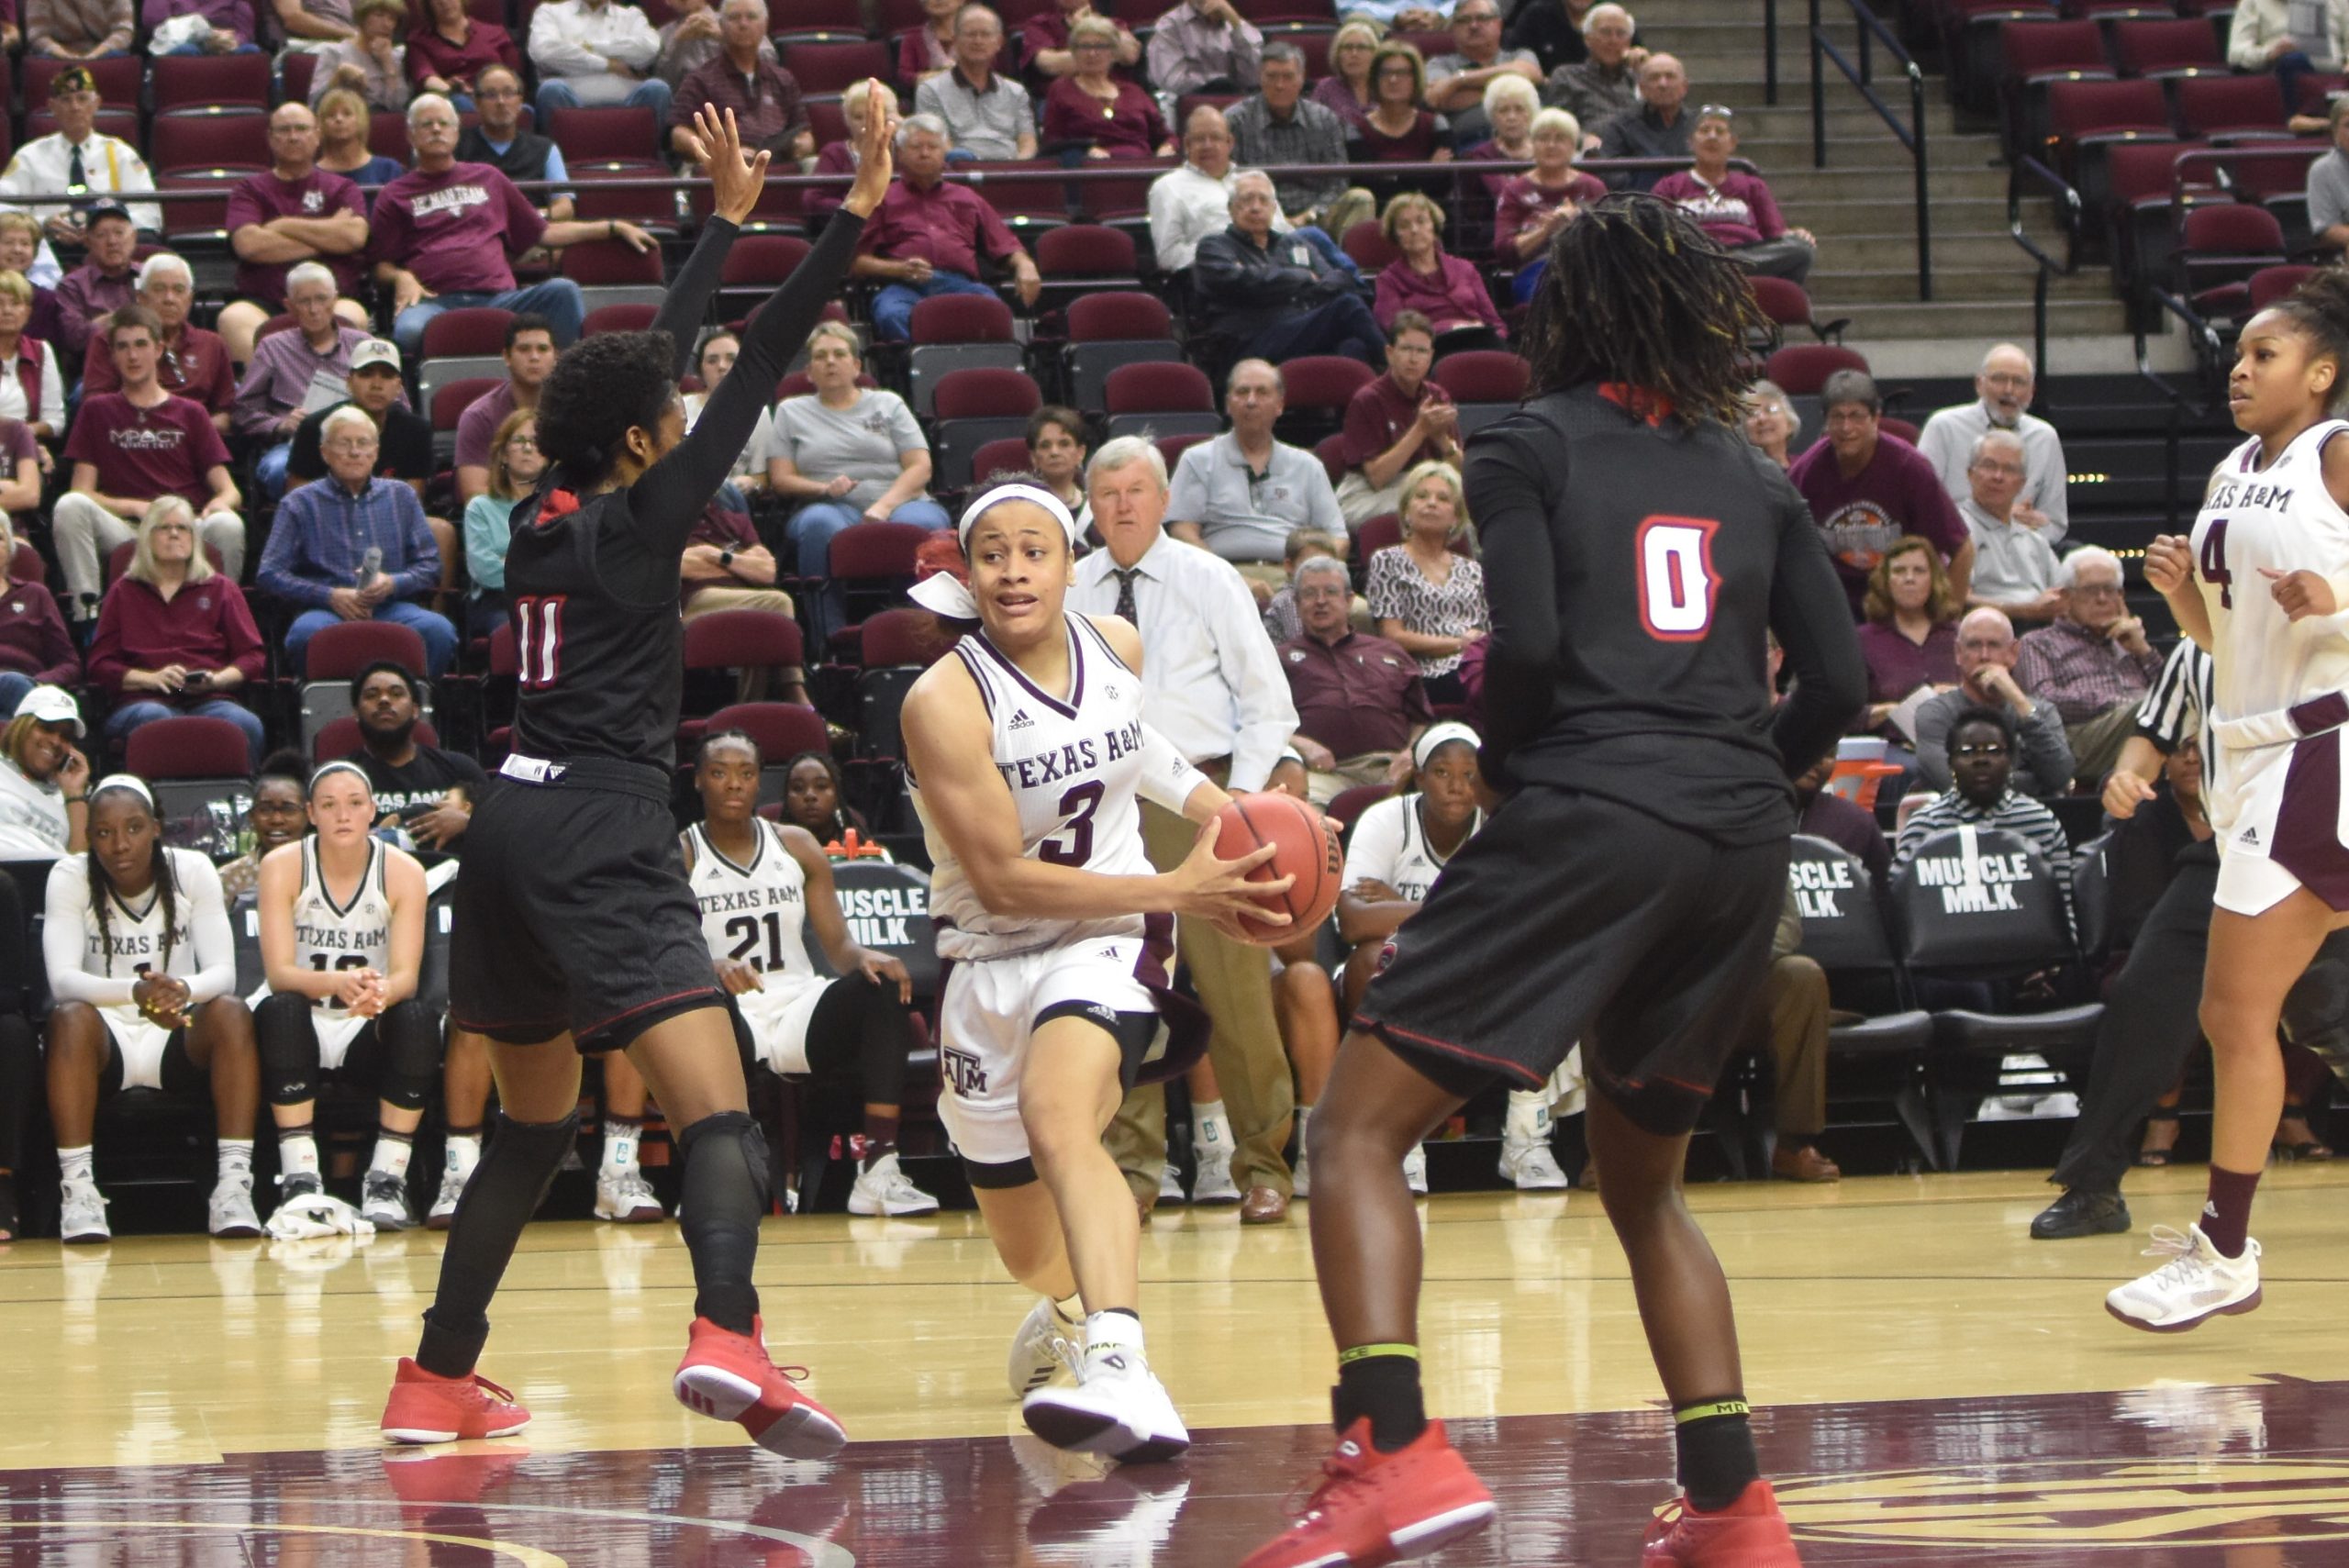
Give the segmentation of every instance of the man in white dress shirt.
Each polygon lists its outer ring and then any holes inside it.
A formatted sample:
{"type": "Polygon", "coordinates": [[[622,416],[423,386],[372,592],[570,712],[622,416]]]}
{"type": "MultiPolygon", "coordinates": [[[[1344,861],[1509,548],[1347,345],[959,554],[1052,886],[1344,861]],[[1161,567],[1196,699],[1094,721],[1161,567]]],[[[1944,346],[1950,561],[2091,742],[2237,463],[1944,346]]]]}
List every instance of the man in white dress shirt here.
{"type": "MultiPolygon", "coordinates": [[[[1165,172],[1152,183],[1148,200],[1151,239],[1158,268],[1168,272],[1189,268],[1201,238],[1224,231],[1230,224],[1230,194],[1239,173],[1232,162],[1234,139],[1221,111],[1207,104],[1194,108],[1185,124],[1182,145],[1186,161],[1183,167],[1165,172]]],[[[1275,233],[1285,232],[1291,227],[1275,206],[1272,223],[1275,233]]]]}
{"type": "Polygon", "coordinates": [[[2033,395],[2035,371],[2028,352],[2012,343],[1995,345],[1985,357],[1976,379],[1976,402],[1935,411],[1921,431],[1917,447],[1934,468],[1954,502],[1963,503],[1973,490],[1969,470],[1976,441],[1990,428],[2014,431],[2023,442],[2027,477],[2015,508],[2015,522],[2039,531],[2051,548],[2060,545],[2068,530],[2067,471],[2060,436],[2050,423],[2026,412],[2033,395]]]}
{"type": "MultiPolygon", "coordinates": [[[[60,128],[24,144],[0,172],[0,200],[27,211],[41,222],[48,239],[78,247],[86,243],[83,213],[97,197],[109,194],[150,193],[156,189],[151,172],[139,152],[126,141],[95,131],[95,117],[102,105],[93,74],[84,67],[72,65],[50,82],[49,107],[60,128]],[[76,193],[71,205],[19,200],[24,195],[76,193]]],[[[162,221],[159,204],[142,201],[128,206],[136,228],[150,236],[161,234],[162,221]]]]}
{"type": "MultiPolygon", "coordinates": [[[[1264,789],[1297,722],[1288,688],[1248,586],[1230,563],[1163,531],[1170,485],[1163,458],[1148,439],[1128,436],[1105,442],[1087,470],[1094,521],[1107,547],[1078,563],[1068,607],[1084,613],[1125,615],[1141,632],[1147,721],[1197,766],[1235,795],[1264,789]]],[[[1276,1223],[1286,1215],[1293,1183],[1283,1154],[1294,1110],[1293,1086],[1274,1010],[1269,953],[1186,919],[1178,926],[1178,948],[1211,1023],[1210,1058],[1235,1141],[1231,1176],[1244,1193],[1241,1218],[1245,1223],[1276,1223]]],[[[1163,1094],[1155,1085],[1130,1095],[1105,1138],[1146,1215],[1159,1190],[1165,1149],[1163,1094]]],[[[1179,817],[1143,804],[1145,850],[1161,869],[1180,863],[1195,834],[1179,817]]]]}
{"type": "Polygon", "coordinates": [[[603,0],[550,0],[532,14],[528,50],[541,81],[535,103],[540,129],[550,127],[552,108],[624,106],[650,107],[654,113],[656,127],[665,122],[672,95],[670,85],[651,71],[660,50],[660,39],[644,13],[635,6],[603,0]]]}

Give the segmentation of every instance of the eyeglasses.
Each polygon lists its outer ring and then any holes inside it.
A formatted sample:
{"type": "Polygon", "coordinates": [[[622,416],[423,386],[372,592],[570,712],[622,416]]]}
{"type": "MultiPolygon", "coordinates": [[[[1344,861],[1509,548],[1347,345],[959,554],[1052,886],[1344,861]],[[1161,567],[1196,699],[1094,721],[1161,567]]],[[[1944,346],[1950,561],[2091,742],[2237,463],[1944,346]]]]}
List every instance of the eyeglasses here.
{"type": "Polygon", "coordinates": [[[2118,598],[2123,596],[2123,588],[2118,584],[2076,584],[2069,590],[2076,597],[2087,598],[2118,598]]]}
{"type": "Polygon", "coordinates": [[[509,439],[507,444],[507,450],[530,450],[536,451],[540,445],[534,438],[526,436],[518,436],[509,439]]]}
{"type": "Polygon", "coordinates": [[[1973,757],[2003,757],[2009,754],[2009,748],[2002,743],[1959,744],[1951,749],[1951,756],[1959,758],[1973,757]]]}

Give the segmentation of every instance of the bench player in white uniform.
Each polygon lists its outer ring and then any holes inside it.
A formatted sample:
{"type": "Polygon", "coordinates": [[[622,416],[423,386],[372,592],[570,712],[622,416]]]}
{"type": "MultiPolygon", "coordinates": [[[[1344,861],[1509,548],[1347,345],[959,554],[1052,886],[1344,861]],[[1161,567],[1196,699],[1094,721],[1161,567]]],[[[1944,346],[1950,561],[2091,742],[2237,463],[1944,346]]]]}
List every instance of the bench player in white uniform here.
{"type": "Polygon", "coordinates": [[[378,1138],[362,1184],[361,1215],[380,1229],[403,1229],[413,1222],[405,1183],[413,1139],[441,1059],[441,1022],[417,995],[425,941],[427,877],[417,860],[372,834],[375,803],[370,780],[355,763],[334,761],[318,769],[308,780],[306,809],[314,834],[272,851],[261,864],[256,897],[266,984],[252,1000],[263,1087],[278,1135],[281,1207],[310,1205],[325,1193],[312,1117],[320,1077],[333,1073],[374,1084],[379,1097],[378,1138]]]}
{"type": "Polygon", "coordinates": [[[2343,750],[2349,738],[2349,631],[2336,617],[2349,603],[2349,426],[2331,415],[2349,393],[2349,277],[2321,272],[2243,328],[2229,386],[2235,422],[2251,438],[2218,466],[2189,539],[2164,535],[2149,548],[2144,570],[2184,628],[2214,660],[2207,806],[2221,859],[2200,1014],[2215,1072],[2209,1193],[2200,1220],[2183,1234],[2157,1226],[2152,1254],[2169,1258],[2158,1270],[2108,1295],[2108,1310],[2132,1328],[2177,1332],[2217,1314],[2248,1312],[2260,1303],[2259,1245],[2246,1234],[2252,1201],[2286,1096],[2277,1040],[2285,999],[2331,931],[2349,924],[2349,849],[2343,846],[2343,750]]]}
{"type": "Polygon", "coordinates": [[[713,963],[730,997],[746,1058],[780,1076],[827,1080],[863,1089],[863,1128],[854,1145],[860,1171],[848,1203],[852,1215],[901,1217],[934,1213],[939,1202],[903,1173],[896,1151],[906,1065],[918,1039],[909,1012],[912,981],[901,960],[852,940],[835,894],[829,859],[812,834],[755,815],[763,759],[755,741],[740,731],[725,731],[704,740],[695,775],[706,818],[681,834],[681,848],[713,963]],[[806,933],[811,929],[840,979],[817,973],[806,950],[806,933]]]}
{"type": "MultiPolygon", "coordinates": [[[[1144,725],[1140,637],[1127,622],[1066,613],[1077,530],[1065,506],[1035,481],[1013,481],[979,495],[959,520],[971,584],[940,574],[917,586],[918,602],[978,628],[915,683],[902,709],[909,777],[934,862],[931,906],[949,971],[941,1003],[941,1116],[963,1158],[997,1251],[1013,1275],[1043,1295],[1016,1337],[1009,1376],[1030,1428],[1051,1443],[1133,1461],[1170,1458],[1188,1446],[1187,1432],[1145,1359],[1138,1304],[1139,1214],[1101,1135],[1159,1035],[1176,914],[1206,918],[1236,934],[1235,914],[1261,912],[1242,879],[1270,851],[1227,862],[1215,858],[1211,826],[1175,872],[1155,874],[1142,851],[1139,796],[1207,823],[1229,798],[1144,725]],[[1084,1353],[1074,1385],[1046,1384],[1081,1299],[1084,1353]]],[[[1163,1076],[1180,1070],[1205,1041],[1190,1028],[1153,1065],[1163,1076]]]]}
{"type": "Polygon", "coordinates": [[[130,1086],[192,1095],[208,1079],[215,1111],[218,1167],[207,1218],[215,1237],[258,1237],[262,1231],[251,1200],[252,1130],[257,1109],[258,1076],[251,1015],[236,995],[233,937],[217,872],[201,853],[165,847],[150,790],[136,777],[120,773],[100,781],[90,795],[87,852],[60,859],[47,882],[42,948],[54,1004],[47,1024],[49,1102],[61,1170],[61,1239],[70,1243],[107,1241],[111,1233],[92,1168],[92,1130],[99,1098],[130,1086]]]}

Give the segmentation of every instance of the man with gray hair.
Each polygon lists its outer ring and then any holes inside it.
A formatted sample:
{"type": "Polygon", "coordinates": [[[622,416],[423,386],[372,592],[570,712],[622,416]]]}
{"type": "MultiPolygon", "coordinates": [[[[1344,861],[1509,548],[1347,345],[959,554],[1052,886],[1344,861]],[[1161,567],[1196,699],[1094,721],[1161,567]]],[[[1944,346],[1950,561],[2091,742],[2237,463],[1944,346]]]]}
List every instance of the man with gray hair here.
{"type": "MultiPolygon", "coordinates": [[[[231,412],[237,385],[225,342],[217,334],[189,324],[194,295],[192,270],[184,259],[170,251],[150,254],[139,268],[136,299],[156,315],[163,332],[159,379],[164,390],[204,406],[223,435],[231,429],[231,412]]],[[[104,334],[94,334],[89,342],[83,384],[83,396],[118,389],[121,384],[104,334]]]]}
{"type": "MultiPolygon", "coordinates": [[[[1303,52],[1293,43],[1275,41],[1263,49],[1256,94],[1225,109],[1225,118],[1234,141],[1234,156],[1241,165],[1276,170],[1292,165],[1343,165],[1350,161],[1346,126],[1330,107],[1304,96],[1307,74],[1303,52]]],[[[1350,224],[1375,216],[1374,198],[1366,190],[1351,186],[1343,174],[1282,177],[1275,173],[1279,206],[1294,228],[1317,226],[1340,241],[1350,224]]]]}
{"type": "Polygon", "coordinates": [[[2049,798],[2067,792],[2075,769],[2060,713],[2051,705],[2034,701],[2014,679],[2018,645],[2012,624],[2001,610],[1985,607],[1973,610],[1960,622],[1955,655],[1960,684],[1926,701],[1916,714],[1916,765],[1920,775],[1938,793],[1953,787],[1947,740],[1958,715],[1975,706],[2004,709],[2014,718],[2019,753],[2013,761],[2013,786],[2037,797],[2049,798]]]}
{"type": "Polygon", "coordinates": [[[2020,509],[2019,494],[2025,481],[2025,447],[2014,431],[1992,428],[1976,439],[1967,470],[1971,489],[1958,505],[1976,550],[1971,588],[1973,603],[2004,610],[2011,618],[2037,623],[2051,621],[2062,609],[2062,595],[2055,585],[2059,563],[2043,530],[2027,526],[2015,515],[2020,509]]]}
{"type": "Polygon", "coordinates": [[[1894,543],[1909,533],[1926,538],[1943,557],[1952,584],[1961,598],[1969,598],[1974,544],[1935,472],[1908,442],[1880,429],[1882,398],[1871,376],[1848,369],[1831,373],[1822,387],[1825,436],[1791,464],[1787,476],[1809,505],[1850,599],[1855,620],[1860,618],[1873,572],[1894,543]]]}
{"type": "Polygon", "coordinates": [[[965,4],[955,13],[952,66],[922,81],[915,92],[917,112],[937,116],[947,127],[953,152],[971,158],[990,161],[1027,160],[1037,156],[1036,117],[1024,85],[994,71],[994,62],[1004,43],[1004,28],[998,14],[985,5],[965,4]]]}
{"type": "Polygon", "coordinates": [[[1585,128],[1584,147],[1586,151],[1598,145],[1598,128],[1621,114],[1636,113],[1640,106],[1638,72],[1647,58],[1647,50],[1635,47],[1636,24],[1631,15],[1619,4],[1604,3],[1592,6],[1584,16],[1581,30],[1586,57],[1554,68],[1542,95],[1546,106],[1565,108],[1585,128]]]}
{"type": "Polygon", "coordinates": [[[817,145],[797,83],[768,50],[768,8],[765,0],[723,0],[718,15],[722,44],[719,53],[687,72],[668,104],[665,118],[673,149],[681,156],[690,156],[680,138],[690,131],[695,112],[706,107],[717,114],[731,109],[746,148],[771,150],[777,168],[814,156],[817,145]]]}
{"type": "Polygon", "coordinates": [[[1397,786],[1410,775],[1412,747],[1434,718],[1414,658],[1386,638],[1355,630],[1351,622],[1352,580],[1341,562],[1317,557],[1300,563],[1296,574],[1296,600],[1302,631],[1277,650],[1299,724],[1290,741],[1306,764],[1308,799],[1325,806],[1348,786],[1377,784],[1397,786]]]}
{"type": "Polygon", "coordinates": [[[2059,619],[2021,638],[2015,677],[2034,701],[2055,707],[2062,716],[2076,764],[2075,778],[2089,787],[2098,787],[2134,729],[2136,711],[2161,667],[2162,655],[2150,645],[2141,619],[2127,611],[2122,564],[2110,551],[2085,545],[2064,558],[2055,579],[2063,602],[2059,619]]]}
{"type": "MultiPolygon", "coordinates": [[[[1234,794],[1264,789],[1297,722],[1286,683],[1247,585],[1229,562],[1164,534],[1169,486],[1163,457],[1146,437],[1121,437],[1104,443],[1087,469],[1093,519],[1106,547],[1078,562],[1067,606],[1080,613],[1121,615],[1136,625],[1142,640],[1146,716],[1153,728],[1197,766],[1234,794]]],[[[1213,1026],[1209,1053],[1223,1101],[1196,1106],[1203,1143],[1229,1149],[1232,1178],[1244,1192],[1241,1218],[1246,1223],[1275,1223],[1286,1216],[1292,1183],[1284,1154],[1294,1105],[1289,1069],[1274,1010],[1269,952],[1186,919],[1178,927],[1179,950],[1213,1026]]],[[[1145,1217],[1160,1194],[1165,1165],[1164,1100],[1155,1087],[1130,1095],[1106,1138],[1145,1217]]],[[[1145,849],[1162,870],[1181,863],[1195,833],[1178,816],[1143,804],[1145,849]]]]}
{"type": "Polygon", "coordinates": [[[1249,359],[1235,364],[1227,380],[1225,405],[1231,429],[1184,450],[1174,477],[1165,528],[1176,538],[1205,548],[1236,565],[1249,580],[1273,589],[1286,580],[1282,564],[1288,535],[1302,528],[1345,538],[1345,524],[1323,465],[1312,452],[1275,440],[1273,429],[1285,406],[1285,383],[1277,368],[1262,359],[1249,359]]]}
{"type": "Polygon", "coordinates": [[[952,139],[945,123],[934,114],[918,113],[904,120],[896,136],[897,176],[865,224],[851,275],[885,281],[870,308],[875,337],[882,341],[907,341],[914,306],[923,299],[944,294],[995,294],[977,275],[982,254],[1008,265],[1022,303],[1032,307],[1041,289],[1035,264],[990,205],[969,187],[942,180],[952,139]]]}
{"type": "Polygon", "coordinates": [[[2015,522],[2043,534],[2050,548],[2062,544],[2068,528],[2066,461],[2059,433],[2046,421],[2026,412],[2034,394],[2035,373],[2029,353],[2012,343],[1999,343],[1988,350],[1976,375],[1976,402],[1936,410],[1921,430],[1917,448],[1932,465],[1953,500],[1962,500],[1971,488],[1969,471],[1975,440],[1990,429],[2011,431],[2021,439],[2026,473],[2016,507],[2015,522]]]}
{"type": "Polygon", "coordinates": [[[1344,354],[1383,370],[1385,363],[1385,335],[1348,273],[1327,261],[1319,251],[1297,233],[1275,234],[1271,226],[1276,208],[1274,182],[1259,170],[1238,175],[1230,197],[1231,224],[1200,240],[1191,270],[1195,299],[1210,330],[1231,339],[1242,353],[1275,361],[1310,354],[1344,354]]]}
{"type": "Polygon", "coordinates": [[[306,416],[346,398],[352,352],[370,334],[339,318],[335,309],[339,287],[336,273],[317,261],[297,262],[286,274],[286,306],[295,318],[295,328],[260,339],[231,407],[232,428],[238,434],[267,443],[256,465],[256,475],[265,495],[273,500],[284,492],[292,439],[306,416]]]}

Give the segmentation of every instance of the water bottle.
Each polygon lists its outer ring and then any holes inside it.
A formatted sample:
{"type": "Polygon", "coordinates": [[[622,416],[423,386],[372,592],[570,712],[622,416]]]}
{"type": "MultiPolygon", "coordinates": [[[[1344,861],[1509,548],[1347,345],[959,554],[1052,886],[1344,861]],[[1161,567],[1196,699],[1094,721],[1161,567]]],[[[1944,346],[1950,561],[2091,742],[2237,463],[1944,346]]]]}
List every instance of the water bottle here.
{"type": "Polygon", "coordinates": [[[380,547],[371,546],[364,553],[357,576],[357,587],[365,588],[380,572],[384,558],[384,552],[380,547]]]}

